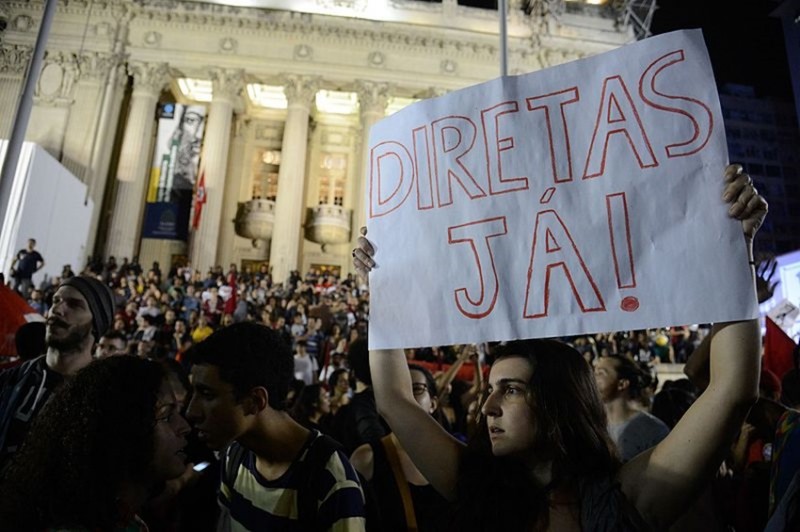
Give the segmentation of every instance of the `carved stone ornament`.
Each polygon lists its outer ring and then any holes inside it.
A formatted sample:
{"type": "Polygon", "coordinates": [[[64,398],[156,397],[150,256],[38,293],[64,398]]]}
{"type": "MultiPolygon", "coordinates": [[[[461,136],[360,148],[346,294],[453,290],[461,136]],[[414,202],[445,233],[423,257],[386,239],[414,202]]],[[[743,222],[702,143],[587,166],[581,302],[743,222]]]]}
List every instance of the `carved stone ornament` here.
{"type": "Polygon", "coordinates": [[[453,75],[457,73],[458,67],[457,63],[450,59],[444,59],[440,65],[440,69],[441,73],[446,74],[453,75]]]}
{"type": "Polygon", "coordinates": [[[209,71],[209,76],[212,82],[213,94],[214,99],[223,98],[221,99],[236,100],[244,87],[244,70],[240,69],[213,69],[209,71]]]}
{"type": "Polygon", "coordinates": [[[34,95],[38,104],[51,105],[62,105],[70,103],[73,97],[73,88],[79,72],[77,59],[74,54],[62,52],[48,53],[44,59],[44,63],[40,73],[34,95]]]}
{"type": "Polygon", "coordinates": [[[118,58],[116,55],[103,52],[87,52],[78,57],[78,68],[81,81],[104,81],[111,68],[115,67],[118,63],[118,58]]]}
{"type": "Polygon", "coordinates": [[[34,24],[33,20],[30,16],[22,14],[16,17],[13,22],[13,26],[14,30],[21,32],[25,32],[29,31],[33,28],[34,24]]]}
{"type": "Polygon", "coordinates": [[[15,75],[23,75],[31,58],[32,48],[25,45],[0,44],[0,73],[15,75]]]}
{"type": "Polygon", "coordinates": [[[383,53],[378,51],[373,51],[368,56],[368,62],[370,66],[378,68],[383,68],[386,64],[386,58],[383,53]]]}
{"type": "Polygon", "coordinates": [[[294,60],[313,60],[313,48],[308,45],[304,44],[300,44],[294,47],[293,56],[294,60]]]}
{"type": "Polygon", "coordinates": [[[138,61],[129,62],[128,68],[128,72],[134,79],[134,93],[143,93],[157,96],[167,84],[170,79],[170,70],[167,63],[149,63],[138,61]]]}
{"type": "Polygon", "coordinates": [[[357,12],[362,12],[366,9],[368,2],[367,0],[317,0],[317,4],[324,8],[341,10],[342,9],[348,9],[357,12]]]}
{"type": "Polygon", "coordinates": [[[235,39],[230,37],[226,37],[221,39],[219,45],[219,49],[220,53],[231,54],[235,53],[238,48],[238,41],[235,39]]]}
{"type": "Polygon", "coordinates": [[[154,31],[148,31],[144,36],[144,45],[148,47],[157,48],[161,47],[162,34],[158,32],[154,31]]]}
{"type": "Polygon", "coordinates": [[[369,112],[384,114],[389,100],[391,85],[387,83],[380,83],[364,80],[358,80],[356,85],[360,108],[362,113],[369,112]]]}
{"type": "Polygon", "coordinates": [[[284,92],[289,105],[298,105],[310,106],[319,88],[320,82],[320,78],[315,76],[304,76],[291,74],[284,77],[284,92]]]}

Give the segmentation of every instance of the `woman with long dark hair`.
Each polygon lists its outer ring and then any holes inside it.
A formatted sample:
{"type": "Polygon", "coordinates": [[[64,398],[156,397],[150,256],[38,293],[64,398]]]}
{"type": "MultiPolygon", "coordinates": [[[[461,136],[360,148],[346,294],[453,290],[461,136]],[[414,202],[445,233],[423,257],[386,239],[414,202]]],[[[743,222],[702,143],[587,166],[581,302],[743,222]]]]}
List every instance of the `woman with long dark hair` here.
{"type": "Polygon", "coordinates": [[[326,434],[330,434],[330,416],[331,412],[329,394],[320,384],[311,384],[305,386],[300,393],[291,411],[292,417],[300,424],[309,429],[316,429],[326,434]]]}
{"type": "MultiPolygon", "coordinates": [[[[492,364],[477,434],[467,448],[440,427],[414,400],[410,377],[402,350],[371,351],[370,364],[377,406],[418,469],[443,496],[456,503],[455,526],[457,530],[496,530],[619,531],[668,528],[702,489],[718,467],[745,416],[757,396],[760,352],[760,327],[757,319],[715,324],[711,338],[712,382],[663,441],[621,466],[606,429],[606,417],[591,370],[581,354],[565,344],[552,341],[516,341],[507,343],[492,364]]],[[[729,206],[729,216],[740,220],[752,262],[752,240],[766,215],[767,205],[741,167],[728,166],[720,193],[729,206]]],[[[364,277],[375,265],[375,248],[363,235],[353,253],[355,269],[364,277]]]]}
{"type": "Polygon", "coordinates": [[[167,480],[179,477],[186,470],[184,450],[189,426],[183,417],[163,368],[155,362],[126,355],[96,361],[81,371],[55,395],[35,421],[22,447],[4,473],[0,489],[0,512],[3,529],[19,531],[58,529],[104,530],[147,530],[137,513],[151,495],[159,490],[167,480]]]}

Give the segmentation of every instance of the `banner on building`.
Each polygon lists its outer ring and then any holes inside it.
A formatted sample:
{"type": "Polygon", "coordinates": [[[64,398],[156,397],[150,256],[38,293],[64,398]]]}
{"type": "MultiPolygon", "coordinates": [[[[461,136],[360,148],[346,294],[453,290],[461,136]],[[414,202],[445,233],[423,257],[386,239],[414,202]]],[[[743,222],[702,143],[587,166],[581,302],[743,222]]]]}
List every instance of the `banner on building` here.
{"type": "Polygon", "coordinates": [[[159,105],[157,137],[150,177],[142,236],[146,238],[181,240],[186,241],[188,233],[190,216],[198,174],[199,161],[206,118],[206,107],[168,103],[159,105]]]}
{"type": "Polygon", "coordinates": [[[710,61],[699,29],[656,36],[601,55],[525,75],[501,78],[408,107],[371,127],[366,177],[368,236],[377,248],[376,267],[371,275],[370,344],[372,348],[411,347],[556,336],[752,318],[759,315],[740,222],[730,219],[722,197],[724,169],[728,161],[722,118],[710,61]]]}

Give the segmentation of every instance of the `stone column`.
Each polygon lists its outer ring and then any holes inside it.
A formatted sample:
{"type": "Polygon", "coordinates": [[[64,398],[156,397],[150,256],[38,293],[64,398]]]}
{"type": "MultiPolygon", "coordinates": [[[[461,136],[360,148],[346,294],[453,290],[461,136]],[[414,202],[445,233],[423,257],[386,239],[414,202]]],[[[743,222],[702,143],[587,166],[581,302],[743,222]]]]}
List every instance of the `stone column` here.
{"type": "Polygon", "coordinates": [[[17,45],[0,43],[0,138],[7,139],[11,136],[12,125],[16,112],[23,78],[32,53],[31,45],[17,45]]]}
{"type": "Polygon", "coordinates": [[[245,171],[249,177],[252,168],[250,160],[245,161],[244,156],[246,152],[245,147],[250,129],[250,119],[238,115],[234,127],[231,144],[229,151],[230,159],[227,178],[224,187],[224,202],[222,208],[222,219],[218,241],[217,258],[216,263],[222,265],[227,272],[227,265],[232,262],[236,262],[236,252],[237,236],[235,232],[234,222],[239,202],[249,200],[251,195],[242,190],[245,171]]]}
{"type": "Polygon", "coordinates": [[[89,237],[87,241],[87,248],[93,256],[97,253],[101,255],[105,247],[105,240],[98,242],[99,231],[102,224],[107,224],[114,205],[112,201],[104,202],[108,185],[112,183],[114,177],[110,167],[118,125],[121,115],[121,108],[128,81],[127,68],[124,63],[119,63],[111,72],[106,86],[97,129],[90,160],[91,179],[89,183],[89,193],[94,203],[94,211],[90,224],[89,237]]]}
{"type": "Polygon", "coordinates": [[[301,224],[304,204],[303,194],[305,179],[309,120],[311,105],[319,86],[319,78],[292,75],[287,77],[285,92],[288,102],[288,107],[282,143],[281,162],[279,173],[273,234],[270,250],[270,262],[274,281],[281,283],[287,281],[290,272],[298,267],[300,241],[303,237],[301,224]]]}
{"type": "Polygon", "coordinates": [[[150,167],[156,107],[160,92],[169,80],[169,69],[166,63],[157,64],[138,62],[129,64],[129,71],[134,79],[134,86],[129,108],[128,121],[126,125],[117,173],[118,184],[107,245],[107,255],[113,255],[119,260],[125,257],[130,258],[137,254],[144,209],[144,202],[150,167]]]}
{"type": "Polygon", "coordinates": [[[215,69],[210,72],[213,88],[213,97],[205,130],[201,160],[205,170],[205,188],[206,202],[203,206],[199,227],[192,237],[191,254],[191,262],[193,267],[203,272],[215,264],[221,218],[231,136],[231,128],[234,106],[238,99],[244,83],[244,70],[233,70],[215,69]]]}
{"type": "MultiPolygon", "coordinates": [[[[349,187],[353,212],[351,239],[351,246],[355,248],[361,227],[366,225],[366,218],[367,205],[365,198],[367,189],[369,165],[369,132],[371,127],[385,116],[391,85],[384,83],[377,83],[369,81],[359,80],[357,83],[362,131],[361,132],[360,171],[356,173],[357,177],[349,187]]],[[[348,261],[349,265],[348,270],[352,269],[351,261],[348,261]]]]}

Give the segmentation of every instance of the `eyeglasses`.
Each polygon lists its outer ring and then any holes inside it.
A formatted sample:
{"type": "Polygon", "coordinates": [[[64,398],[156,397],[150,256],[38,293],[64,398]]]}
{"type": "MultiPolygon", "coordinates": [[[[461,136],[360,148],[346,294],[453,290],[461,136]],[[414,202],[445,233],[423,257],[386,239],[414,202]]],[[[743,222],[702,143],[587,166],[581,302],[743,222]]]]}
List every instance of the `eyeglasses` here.
{"type": "Polygon", "coordinates": [[[412,386],[413,395],[415,396],[419,396],[424,394],[429,391],[428,390],[428,386],[426,384],[422,383],[413,383],[412,386]]]}

